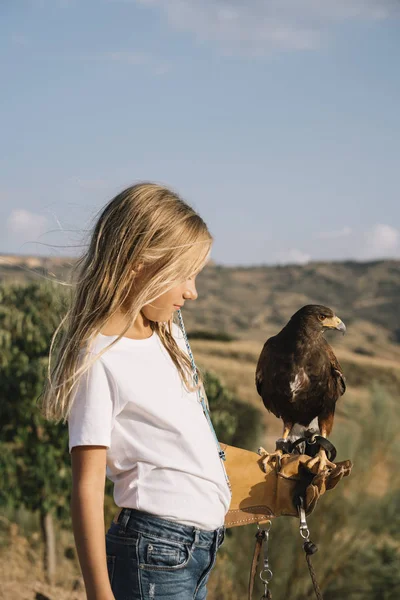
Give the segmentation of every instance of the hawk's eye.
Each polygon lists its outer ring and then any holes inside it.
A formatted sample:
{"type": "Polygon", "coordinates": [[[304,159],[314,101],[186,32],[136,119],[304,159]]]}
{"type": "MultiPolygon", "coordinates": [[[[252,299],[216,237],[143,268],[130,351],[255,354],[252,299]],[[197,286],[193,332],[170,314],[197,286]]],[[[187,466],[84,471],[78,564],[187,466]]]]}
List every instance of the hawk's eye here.
{"type": "Polygon", "coordinates": [[[319,314],[318,317],[320,321],[321,321],[325,320],[326,316],[322,314],[319,314]]]}

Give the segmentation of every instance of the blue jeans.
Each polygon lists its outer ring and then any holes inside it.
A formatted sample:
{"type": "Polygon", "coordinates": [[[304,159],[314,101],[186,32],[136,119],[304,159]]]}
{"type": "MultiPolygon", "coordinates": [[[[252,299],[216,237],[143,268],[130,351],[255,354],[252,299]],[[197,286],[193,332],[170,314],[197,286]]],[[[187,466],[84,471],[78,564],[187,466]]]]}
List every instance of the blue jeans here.
{"type": "Polygon", "coordinates": [[[218,549],[223,543],[225,532],[224,526],[212,531],[208,531],[160,518],[148,513],[129,508],[123,508],[116,523],[112,522],[106,534],[106,547],[108,574],[115,600],[204,600],[207,595],[206,585],[211,571],[214,566],[218,549]]]}

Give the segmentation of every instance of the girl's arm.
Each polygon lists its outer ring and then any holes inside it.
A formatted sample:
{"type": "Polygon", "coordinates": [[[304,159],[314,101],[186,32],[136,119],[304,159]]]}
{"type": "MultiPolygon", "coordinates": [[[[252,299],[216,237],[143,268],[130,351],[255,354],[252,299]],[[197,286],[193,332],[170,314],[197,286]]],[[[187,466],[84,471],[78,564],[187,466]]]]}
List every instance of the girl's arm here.
{"type": "Polygon", "coordinates": [[[87,600],[115,600],[109,581],[107,568],[105,540],[104,513],[104,498],[106,463],[106,448],[102,446],[76,446],[71,450],[72,478],[71,513],[73,530],[79,561],[86,589],[87,600]]]}

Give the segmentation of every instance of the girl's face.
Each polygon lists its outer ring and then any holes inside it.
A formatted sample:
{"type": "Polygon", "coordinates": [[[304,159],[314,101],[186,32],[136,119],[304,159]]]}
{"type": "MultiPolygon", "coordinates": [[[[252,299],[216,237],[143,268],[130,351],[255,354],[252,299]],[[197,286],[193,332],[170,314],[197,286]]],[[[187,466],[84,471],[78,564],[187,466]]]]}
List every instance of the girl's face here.
{"type": "Polygon", "coordinates": [[[174,311],[176,311],[184,305],[187,300],[195,300],[198,296],[195,283],[197,274],[195,274],[184,282],[171,289],[158,297],[151,303],[144,306],[141,311],[144,316],[150,321],[158,321],[163,322],[167,321],[171,318],[174,311]]]}
{"type": "Polygon", "coordinates": [[[166,322],[172,317],[173,313],[183,306],[187,300],[196,300],[198,296],[196,285],[196,277],[201,272],[209,257],[209,252],[203,266],[185,281],[179,284],[168,291],[162,294],[149,304],[143,306],[141,312],[150,321],[155,321],[166,322]]]}

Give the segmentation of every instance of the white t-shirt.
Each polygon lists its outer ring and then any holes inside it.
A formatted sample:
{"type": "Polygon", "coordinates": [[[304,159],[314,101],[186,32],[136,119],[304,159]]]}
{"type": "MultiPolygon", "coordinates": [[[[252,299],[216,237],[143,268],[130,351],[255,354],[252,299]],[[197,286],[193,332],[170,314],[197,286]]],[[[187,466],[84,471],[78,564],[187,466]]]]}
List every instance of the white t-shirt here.
{"type": "MultiPolygon", "coordinates": [[[[204,414],[196,392],[187,392],[175,365],[154,331],[151,337],[141,341],[124,337],[100,357],[81,378],[78,384],[68,420],[69,438],[69,452],[76,445],[102,445],[107,447],[106,475],[114,484],[114,500],[117,506],[135,508],[170,520],[208,530],[213,530],[222,525],[230,504],[231,494],[225,478],[215,439],[204,414]]],[[[118,337],[98,334],[92,343],[91,353],[96,354],[118,337]]],[[[184,337],[180,327],[173,323],[173,334],[179,346],[187,353],[184,337]]]]}

